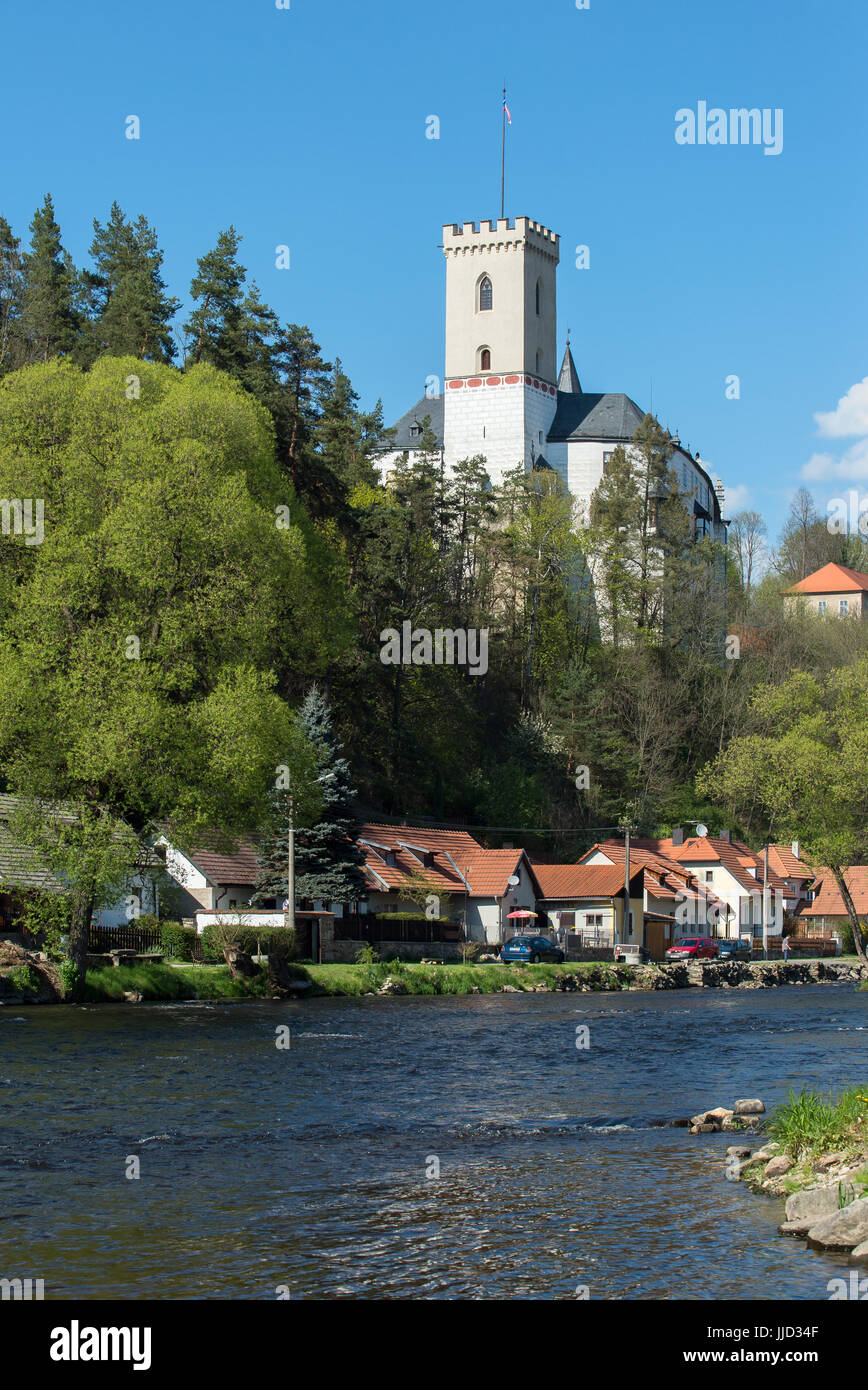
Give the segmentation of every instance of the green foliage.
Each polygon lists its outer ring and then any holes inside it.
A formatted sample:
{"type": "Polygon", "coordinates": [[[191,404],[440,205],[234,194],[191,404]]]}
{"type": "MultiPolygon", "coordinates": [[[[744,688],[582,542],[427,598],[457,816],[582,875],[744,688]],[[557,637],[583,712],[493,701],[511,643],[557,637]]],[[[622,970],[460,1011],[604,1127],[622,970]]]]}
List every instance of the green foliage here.
{"type": "Polygon", "coordinates": [[[379,958],[371,943],[367,943],[355,953],[355,960],[357,964],[368,966],[377,962],[379,958]]]}
{"type": "Polygon", "coordinates": [[[200,938],[205,962],[219,962],[224,960],[224,949],[234,947],[252,956],[259,954],[268,955],[273,953],[289,958],[296,956],[296,943],[295,934],[291,929],[283,927],[258,927],[240,923],[236,925],[226,923],[222,924],[210,924],[204,928],[200,938]]]}
{"type": "Polygon", "coordinates": [[[798,1093],[790,1090],[784,1103],[777,1109],[769,1126],[770,1133],[787,1153],[793,1155],[818,1156],[823,1153],[853,1146],[868,1139],[868,1103],[859,1089],[847,1090],[835,1098],[831,1091],[827,1100],[816,1093],[804,1089],[798,1093]]]}
{"type": "Polygon", "coordinates": [[[29,964],[24,963],[6,972],[6,977],[20,994],[25,996],[35,994],[40,984],[36,973],[29,964]]]}
{"type": "Polygon", "coordinates": [[[159,923],[161,942],[161,948],[165,955],[177,960],[191,961],[193,957],[193,950],[197,941],[197,933],[194,927],[186,927],[175,921],[166,920],[159,923]]]}
{"type": "Polygon", "coordinates": [[[57,966],[65,996],[75,996],[80,983],[80,973],[77,966],[70,959],[62,959],[57,966]]]}

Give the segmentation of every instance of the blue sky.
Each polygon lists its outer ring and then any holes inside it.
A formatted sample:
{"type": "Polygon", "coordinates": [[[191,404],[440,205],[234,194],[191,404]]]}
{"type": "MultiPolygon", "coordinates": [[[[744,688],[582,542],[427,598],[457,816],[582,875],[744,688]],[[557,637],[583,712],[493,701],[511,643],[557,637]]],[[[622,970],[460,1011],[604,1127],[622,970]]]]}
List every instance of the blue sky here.
{"type": "Polygon", "coordinates": [[[404,413],[443,366],[443,223],[499,215],[501,86],[505,77],[513,122],[508,134],[506,212],[531,216],[560,233],[559,338],[569,327],[584,389],[624,391],[656,411],[726,482],[729,508],[756,506],[776,536],[794,490],[806,481],[821,507],[853,485],[868,492],[868,319],[865,54],[868,20],[854,0],[729,0],[693,7],[670,0],[550,0],[418,5],[396,0],[295,0],[283,11],[271,0],[59,4],[8,9],[4,22],[4,138],[0,158],[0,210],[24,237],[35,205],[51,190],[67,246],[77,263],[85,261],[95,215],[103,221],[114,197],[130,216],[143,212],[158,229],[171,290],[185,297],[196,262],[230,221],[243,234],[242,260],[283,319],[309,323],[328,357],[340,356],[366,406],[382,396],[388,421],[404,413]],[[703,100],[710,106],[783,109],[783,151],[768,157],[758,145],[677,145],[675,112],[703,100]],[[129,114],[141,118],[141,140],[123,137],[129,114]],[[278,244],[290,246],[291,269],[274,268],[278,244]],[[576,269],[574,247],[590,246],[590,269],[576,269]],[[425,139],[426,116],[440,117],[440,140],[425,139]],[[740,377],[740,399],[725,398],[729,375],[740,377]]]}

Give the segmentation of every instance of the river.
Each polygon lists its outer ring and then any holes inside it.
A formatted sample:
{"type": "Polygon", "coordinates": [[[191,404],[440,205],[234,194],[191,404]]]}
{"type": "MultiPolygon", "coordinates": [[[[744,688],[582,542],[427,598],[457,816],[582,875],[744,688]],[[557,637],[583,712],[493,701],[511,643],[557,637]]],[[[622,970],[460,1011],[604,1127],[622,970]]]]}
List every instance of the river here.
{"type": "Polygon", "coordinates": [[[848,1266],[776,1234],[782,1205],[723,1179],[726,1134],[690,1136],[661,1122],[751,1095],[772,1103],[802,1084],[823,1089],[867,1084],[868,992],[826,985],[767,990],[436,998],[325,999],[286,1003],[0,1008],[0,1276],[44,1278],[46,1298],[270,1299],[280,1291],[294,1299],[561,1299],[587,1288],[590,1299],[826,1299],[826,1282],[848,1266]],[[292,1045],[278,1049],[276,1029],[288,1023],[292,1045]],[[588,1048],[576,1048],[577,1027],[588,1026],[588,1048]]]}

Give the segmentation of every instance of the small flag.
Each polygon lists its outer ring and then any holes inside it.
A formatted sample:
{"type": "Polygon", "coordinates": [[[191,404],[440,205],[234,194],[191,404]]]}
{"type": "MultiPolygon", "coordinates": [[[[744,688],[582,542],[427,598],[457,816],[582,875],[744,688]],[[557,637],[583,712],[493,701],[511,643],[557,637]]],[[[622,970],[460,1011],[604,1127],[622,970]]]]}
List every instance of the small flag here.
{"type": "Polygon", "coordinates": [[[511,115],[509,109],[507,105],[506,97],[504,93],[503,104],[503,110],[505,113],[507,118],[507,122],[511,125],[511,115]]]}

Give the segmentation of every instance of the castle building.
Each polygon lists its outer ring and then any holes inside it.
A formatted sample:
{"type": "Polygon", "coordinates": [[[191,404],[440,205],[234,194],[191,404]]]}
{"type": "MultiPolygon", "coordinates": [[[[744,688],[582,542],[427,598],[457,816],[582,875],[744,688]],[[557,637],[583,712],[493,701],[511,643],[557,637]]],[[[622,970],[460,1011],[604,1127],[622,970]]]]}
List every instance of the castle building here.
{"type": "MultiPolygon", "coordinates": [[[[507,469],[549,467],[557,471],[587,515],[591,498],[617,445],[629,445],[645,414],[626,394],[583,391],[568,339],[559,370],[557,366],[557,297],[558,235],[527,217],[443,227],[443,247],[446,263],[445,379],[429,378],[429,391],[396,423],[394,436],[380,456],[379,465],[385,477],[399,456],[419,453],[426,416],[447,472],[462,458],[483,455],[493,484],[500,483],[507,469]]],[[[693,455],[677,441],[669,463],[693,513],[695,535],[726,541],[722,484],[711,479],[698,455],[693,455]]]]}

